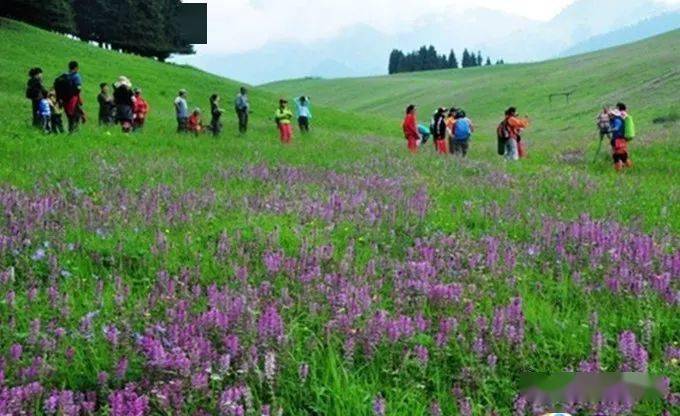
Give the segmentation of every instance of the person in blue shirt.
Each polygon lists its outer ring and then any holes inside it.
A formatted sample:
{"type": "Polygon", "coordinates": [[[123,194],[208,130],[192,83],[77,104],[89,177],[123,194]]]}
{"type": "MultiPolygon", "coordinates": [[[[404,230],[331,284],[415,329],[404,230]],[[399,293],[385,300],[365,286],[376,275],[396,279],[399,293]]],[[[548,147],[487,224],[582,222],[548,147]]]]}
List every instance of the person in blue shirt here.
{"type": "Polygon", "coordinates": [[[298,122],[300,130],[302,133],[309,132],[309,122],[312,118],[311,109],[311,105],[310,98],[306,96],[302,96],[295,99],[296,107],[297,105],[298,122]]]}
{"type": "Polygon", "coordinates": [[[420,144],[421,146],[427,143],[431,135],[430,129],[426,125],[420,124],[418,126],[418,130],[420,137],[420,144]]]}

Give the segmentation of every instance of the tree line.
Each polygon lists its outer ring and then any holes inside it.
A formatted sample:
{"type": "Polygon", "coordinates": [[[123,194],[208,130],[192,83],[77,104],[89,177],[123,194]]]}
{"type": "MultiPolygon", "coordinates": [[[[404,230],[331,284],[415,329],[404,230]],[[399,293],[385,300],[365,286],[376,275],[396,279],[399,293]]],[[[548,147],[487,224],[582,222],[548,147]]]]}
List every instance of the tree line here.
{"type": "Polygon", "coordinates": [[[193,46],[183,38],[179,13],[182,0],[2,0],[3,4],[1,12],[3,16],[29,23],[45,29],[75,36],[82,40],[95,42],[103,47],[107,45],[114,49],[149,57],[154,57],[162,61],[166,59],[172,54],[194,54],[193,46]]]}
{"type": "MultiPolygon", "coordinates": [[[[453,49],[448,55],[438,53],[434,46],[430,45],[429,47],[423,46],[418,50],[405,54],[402,50],[394,49],[390,55],[388,69],[389,74],[440,69],[453,69],[492,65],[491,58],[487,56],[485,61],[480,50],[476,53],[470,51],[466,48],[463,52],[460,63],[453,49]]],[[[502,59],[495,62],[496,65],[505,64],[502,59]]]]}

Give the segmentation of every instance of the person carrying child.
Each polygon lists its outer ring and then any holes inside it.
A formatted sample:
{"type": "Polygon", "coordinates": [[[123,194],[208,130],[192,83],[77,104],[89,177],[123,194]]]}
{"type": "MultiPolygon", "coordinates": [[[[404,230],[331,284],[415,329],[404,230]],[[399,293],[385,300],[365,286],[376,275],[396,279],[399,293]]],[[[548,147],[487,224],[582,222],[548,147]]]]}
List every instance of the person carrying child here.
{"type": "Polygon", "coordinates": [[[54,90],[50,90],[48,94],[48,98],[50,106],[51,118],[51,131],[53,134],[64,133],[63,120],[62,122],[63,109],[60,104],[57,98],[54,90]]]}
{"type": "Polygon", "coordinates": [[[44,133],[49,134],[51,131],[51,116],[50,103],[47,97],[41,93],[39,94],[38,109],[38,115],[40,122],[41,127],[44,133]]]}
{"type": "Polygon", "coordinates": [[[279,100],[279,106],[275,113],[275,121],[279,130],[281,142],[285,144],[290,144],[293,138],[292,121],[294,116],[292,111],[289,109],[287,100],[283,98],[279,100]]]}

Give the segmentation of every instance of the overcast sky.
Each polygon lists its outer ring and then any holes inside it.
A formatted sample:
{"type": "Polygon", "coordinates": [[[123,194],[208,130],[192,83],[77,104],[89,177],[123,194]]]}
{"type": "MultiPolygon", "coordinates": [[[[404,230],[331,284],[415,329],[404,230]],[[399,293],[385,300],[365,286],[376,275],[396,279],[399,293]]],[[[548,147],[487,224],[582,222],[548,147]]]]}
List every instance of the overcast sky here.
{"type": "MultiPolygon", "coordinates": [[[[251,50],[275,40],[292,40],[311,41],[331,37],[347,27],[359,23],[364,23],[382,31],[391,32],[397,31],[406,24],[412,23],[425,14],[429,14],[441,8],[450,8],[461,9],[479,7],[501,10],[533,19],[548,20],[576,0],[519,0],[515,1],[503,0],[208,0],[208,45],[198,46],[198,52],[217,53],[230,53],[251,50]]],[[[188,2],[203,3],[207,0],[184,0],[188,2]]],[[[669,3],[680,3],[680,0],[664,0],[669,3]]]]}

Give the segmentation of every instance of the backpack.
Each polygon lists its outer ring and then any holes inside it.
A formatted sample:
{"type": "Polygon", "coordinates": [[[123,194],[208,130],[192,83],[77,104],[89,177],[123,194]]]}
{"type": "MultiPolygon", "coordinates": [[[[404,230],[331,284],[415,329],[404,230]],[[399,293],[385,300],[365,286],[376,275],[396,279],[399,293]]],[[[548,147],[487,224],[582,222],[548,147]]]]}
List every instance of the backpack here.
{"type": "Polygon", "coordinates": [[[69,101],[75,94],[72,82],[68,73],[64,73],[55,79],[54,84],[54,88],[57,98],[60,102],[65,103],[69,101]]]}
{"type": "Polygon", "coordinates": [[[472,133],[471,128],[471,124],[469,120],[465,118],[457,119],[455,125],[455,130],[454,135],[457,140],[468,140],[471,136],[472,133]]]}
{"type": "Polygon", "coordinates": [[[636,135],[635,127],[635,123],[633,117],[629,114],[624,120],[624,136],[627,141],[633,141],[636,135]]]}
{"type": "Polygon", "coordinates": [[[497,130],[498,147],[497,151],[499,155],[505,155],[505,146],[506,142],[510,139],[510,133],[508,125],[506,120],[504,120],[498,125],[497,130]]]}

